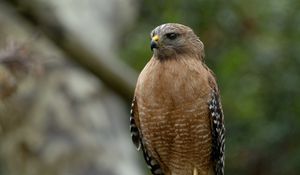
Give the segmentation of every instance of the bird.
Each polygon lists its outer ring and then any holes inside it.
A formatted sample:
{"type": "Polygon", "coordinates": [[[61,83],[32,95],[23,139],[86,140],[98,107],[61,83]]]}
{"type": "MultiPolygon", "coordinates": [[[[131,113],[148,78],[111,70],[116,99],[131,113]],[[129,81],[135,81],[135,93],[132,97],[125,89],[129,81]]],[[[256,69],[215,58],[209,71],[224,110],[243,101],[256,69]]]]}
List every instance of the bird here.
{"type": "Polygon", "coordinates": [[[182,24],[174,23],[168,23],[157,26],[150,34],[151,39],[150,48],[153,52],[153,55],[141,72],[137,80],[136,86],[132,103],[130,115],[130,130],[132,140],[138,150],[142,150],[144,158],[149,168],[153,175],[223,175],[225,162],[225,127],[224,118],[219,91],[214,73],[208,68],[204,62],[204,46],[202,42],[190,27],[182,24]]]}

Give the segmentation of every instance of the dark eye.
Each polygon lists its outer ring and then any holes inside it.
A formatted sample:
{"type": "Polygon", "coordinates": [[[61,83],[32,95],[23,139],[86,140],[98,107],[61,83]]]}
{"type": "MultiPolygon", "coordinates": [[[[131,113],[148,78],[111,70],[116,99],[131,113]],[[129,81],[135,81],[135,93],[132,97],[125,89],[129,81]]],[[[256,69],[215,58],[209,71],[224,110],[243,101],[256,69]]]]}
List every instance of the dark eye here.
{"type": "Polygon", "coordinates": [[[176,33],[167,33],[166,36],[168,39],[173,40],[177,38],[178,36],[178,34],[176,33]]]}

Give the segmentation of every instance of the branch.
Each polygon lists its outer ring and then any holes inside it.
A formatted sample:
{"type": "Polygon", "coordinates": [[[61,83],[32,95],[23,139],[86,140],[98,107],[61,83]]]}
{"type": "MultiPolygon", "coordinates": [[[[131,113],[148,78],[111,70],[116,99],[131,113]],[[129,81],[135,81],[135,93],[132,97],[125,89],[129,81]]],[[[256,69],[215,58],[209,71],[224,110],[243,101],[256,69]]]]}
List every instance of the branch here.
{"type": "Polygon", "coordinates": [[[112,89],[126,100],[131,99],[135,85],[135,82],[137,78],[137,74],[130,67],[119,61],[115,58],[103,58],[101,57],[91,49],[84,45],[82,41],[74,34],[62,25],[60,23],[55,16],[55,14],[50,11],[45,11],[44,8],[39,7],[40,3],[37,2],[17,0],[5,0],[5,2],[8,2],[13,9],[20,9],[22,10],[17,10],[18,14],[30,23],[34,27],[38,28],[70,58],[103,81],[106,85],[112,89]]]}

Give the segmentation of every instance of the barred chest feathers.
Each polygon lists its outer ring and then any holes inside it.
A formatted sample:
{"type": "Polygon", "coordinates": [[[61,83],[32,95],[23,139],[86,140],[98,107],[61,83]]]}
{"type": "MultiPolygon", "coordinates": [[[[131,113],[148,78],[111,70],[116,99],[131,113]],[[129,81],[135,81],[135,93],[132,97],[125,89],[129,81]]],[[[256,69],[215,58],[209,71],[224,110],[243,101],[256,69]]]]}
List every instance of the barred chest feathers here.
{"type": "Polygon", "coordinates": [[[199,60],[185,58],[181,60],[174,60],[160,61],[156,59],[152,59],[144,69],[141,74],[138,80],[137,86],[139,110],[139,117],[141,129],[145,146],[148,150],[156,159],[161,164],[163,164],[164,172],[169,172],[168,168],[172,168],[172,175],[176,173],[180,175],[184,172],[193,171],[195,166],[199,171],[207,172],[210,168],[211,142],[211,130],[208,107],[207,106],[210,96],[211,88],[209,87],[207,71],[199,60]]]}

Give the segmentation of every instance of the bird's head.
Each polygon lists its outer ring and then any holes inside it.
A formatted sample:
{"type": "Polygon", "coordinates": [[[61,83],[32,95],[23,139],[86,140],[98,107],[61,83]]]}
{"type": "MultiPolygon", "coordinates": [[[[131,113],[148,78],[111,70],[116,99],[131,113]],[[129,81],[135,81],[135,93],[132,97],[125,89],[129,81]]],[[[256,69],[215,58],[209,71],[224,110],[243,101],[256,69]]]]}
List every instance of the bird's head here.
{"type": "Polygon", "coordinates": [[[203,44],[191,28],[181,24],[173,23],[167,23],[156,27],[150,34],[151,38],[151,42],[150,46],[152,50],[155,57],[162,60],[176,58],[183,54],[186,54],[194,56],[198,56],[202,60],[204,56],[204,48],[203,44]]]}

